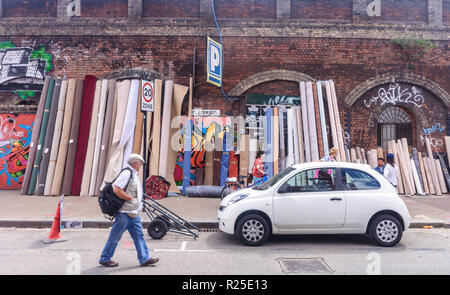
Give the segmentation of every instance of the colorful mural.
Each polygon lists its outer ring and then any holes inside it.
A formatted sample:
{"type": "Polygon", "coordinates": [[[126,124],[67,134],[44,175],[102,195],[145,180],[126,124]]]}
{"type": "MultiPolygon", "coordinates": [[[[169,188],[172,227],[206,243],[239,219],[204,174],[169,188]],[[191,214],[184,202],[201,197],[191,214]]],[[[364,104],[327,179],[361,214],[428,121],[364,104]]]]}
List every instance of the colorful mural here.
{"type": "MultiPolygon", "coordinates": [[[[190,181],[191,185],[195,185],[196,181],[196,169],[205,167],[204,157],[205,155],[205,146],[207,142],[212,142],[217,138],[221,143],[222,141],[225,127],[231,124],[229,117],[193,117],[194,126],[192,138],[191,170],[190,181]]],[[[178,186],[182,185],[183,176],[183,172],[184,150],[182,149],[178,152],[174,175],[175,182],[178,186]]],[[[185,147],[181,143],[184,139],[180,137],[180,147],[185,147]]],[[[218,149],[221,150],[223,144],[219,144],[218,149]]],[[[181,135],[184,136],[184,129],[181,129],[181,135]]]]}
{"type": "Polygon", "coordinates": [[[0,114],[0,189],[12,189],[10,190],[20,189],[25,171],[27,163],[31,140],[32,131],[35,114],[0,114]]]}

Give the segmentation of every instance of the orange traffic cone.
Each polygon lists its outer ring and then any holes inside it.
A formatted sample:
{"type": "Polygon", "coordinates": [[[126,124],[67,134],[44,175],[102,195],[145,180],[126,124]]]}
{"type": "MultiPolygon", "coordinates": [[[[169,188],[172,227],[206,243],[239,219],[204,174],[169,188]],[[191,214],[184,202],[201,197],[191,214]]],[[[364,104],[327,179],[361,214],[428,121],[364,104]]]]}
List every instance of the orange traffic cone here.
{"type": "Polygon", "coordinates": [[[61,221],[61,199],[58,204],[57,209],[49,236],[47,237],[42,240],[45,244],[68,241],[66,240],[68,239],[63,238],[60,233],[61,221]]]}

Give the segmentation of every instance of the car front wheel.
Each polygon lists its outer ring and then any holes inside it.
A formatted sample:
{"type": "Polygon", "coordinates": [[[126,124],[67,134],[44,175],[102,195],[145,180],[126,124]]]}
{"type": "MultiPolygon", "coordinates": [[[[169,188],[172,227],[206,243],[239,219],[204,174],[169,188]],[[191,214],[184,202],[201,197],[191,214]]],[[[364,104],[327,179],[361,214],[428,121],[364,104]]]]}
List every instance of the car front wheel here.
{"type": "Polygon", "coordinates": [[[370,229],[369,233],[373,241],[379,245],[386,247],[390,247],[395,245],[401,240],[403,231],[401,224],[397,218],[391,215],[384,214],[375,218],[370,225],[370,229]]]}
{"type": "Polygon", "coordinates": [[[250,246],[258,246],[264,243],[269,237],[270,233],[270,229],[267,221],[261,216],[257,214],[250,214],[245,216],[239,221],[237,225],[236,234],[239,240],[243,243],[250,246]]]}

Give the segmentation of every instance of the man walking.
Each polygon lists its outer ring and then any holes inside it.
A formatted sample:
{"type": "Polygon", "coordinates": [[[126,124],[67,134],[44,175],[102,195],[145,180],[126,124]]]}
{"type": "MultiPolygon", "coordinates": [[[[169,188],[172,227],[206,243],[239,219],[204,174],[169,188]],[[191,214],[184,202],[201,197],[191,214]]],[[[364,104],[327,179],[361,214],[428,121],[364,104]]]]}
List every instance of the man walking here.
{"type": "Polygon", "coordinates": [[[99,263],[107,267],[116,267],[120,264],[111,259],[121,238],[123,233],[128,230],[134,242],[139,262],[141,266],[147,266],[158,262],[159,258],[150,258],[149,251],[144,238],[143,229],[139,213],[142,209],[143,189],[138,173],[145,160],[139,154],[131,154],[127,162],[129,166],[122,171],[112,184],[114,193],[120,198],[125,200],[121,209],[115,216],[114,222],[108,239],[101,255],[99,263]]]}

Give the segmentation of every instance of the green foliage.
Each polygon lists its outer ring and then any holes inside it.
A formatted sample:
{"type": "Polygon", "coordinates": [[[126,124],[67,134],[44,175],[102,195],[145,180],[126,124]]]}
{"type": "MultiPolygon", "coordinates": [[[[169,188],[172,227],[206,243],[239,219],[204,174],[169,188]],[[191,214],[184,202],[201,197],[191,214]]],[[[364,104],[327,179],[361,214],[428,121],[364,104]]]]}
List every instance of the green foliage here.
{"type": "Polygon", "coordinates": [[[45,45],[41,44],[39,49],[32,52],[30,59],[38,59],[45,60],[46,62],[46,66],[45,70],[46,72],[50,72],[53,68],[52,59],[53,59],[51,53],[49,53],[45,52],[46,48],[45,49],[45,45]]]}
{"type": "Polygon", "coordinates": [[[14,91],[14,93],[12,94],[19,95],[22,100],[26,100],[25,99],[34,97],[36,94],[36,92],[34,91],[14,91]]]}
{"type": "Polygon", "coordinates": [[[392,39],[391,42],[396,45],[400,46],[405,53],[409,58],[411,60],[419,60],[427,53],[436,47],[434,43],[428,40],[424,39],[420,39],[411,37],[403,38],[392,39]]]}
{"type": "Polygon", "coordinates": [[[0,50],[4,50],[10,48],[14,48],[17,46],[15,45],[10,41],[6,41],[4,42],[0,42],[0,50]]]}

